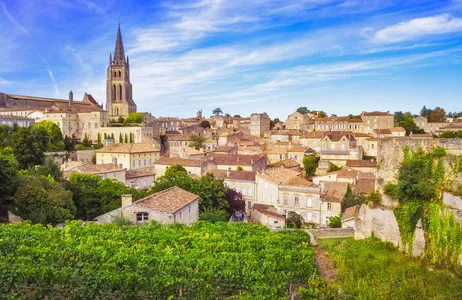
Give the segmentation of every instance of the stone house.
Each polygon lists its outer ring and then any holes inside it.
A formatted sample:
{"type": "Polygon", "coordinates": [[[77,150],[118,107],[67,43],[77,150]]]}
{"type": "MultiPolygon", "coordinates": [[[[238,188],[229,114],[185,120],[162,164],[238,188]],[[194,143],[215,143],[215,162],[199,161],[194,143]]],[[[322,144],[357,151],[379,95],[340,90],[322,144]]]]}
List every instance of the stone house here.
{"type": "Polygon", "coordinates": [[[295,113],[290,114],[287,119],[285,123],[285,128],[291,130],[306,130],[306,129],[313,121],[311,117],[313,115],[309,114],[302,114],[298,112],[293,112],[295,113]]]}
{"type": "Polygon", "coordinates": [[[256,172],[250,171],[224,171],[227,173],[225,179],[224,177],[224,182],[226,186],[233,189],[242,195],[242,198],[245,203],[246,211],[248,213],[254,202],[255,204],[256,179],[255,181],[256,176],[256,172]]]}
{"type": "Polygon", "coordinates": [[[249,126],[250,135],[259,137],[263,137],[266,132],[270,131],[270,120],[269,116],[265,113],[260,114],[256,113],[252,113],[250,117],[250,128],[249,126]]]}
{"type": "Polygon", "coordinates": [[[371,134],[376,129],[389,129],[394,127],[394,115],[388,112],[362,112],[361,117],[363,124],[363,132],[371,134]]]}
{"type": "Polygon", "coordinates": [[[282,148],[274,148],[266,152],[268,158],[268,162],[269,164],[273,164],[280,161],[285,160],[288,158],[288,152],[286,149],[282,148]]]}
{"type": "Polygon", "coordinates": [[[342,218],[341,223],[342,228],[355,228],[356,217],[359,211],[359,205],[355,205],[346,209],[344,213],[342,218]]]}
{"type": "Polygon", "coordinates": [[[97,175],[104,179],[112,179],[117,180],[125,184],[126,176],[126,170],[118,165],[113,163],[98,164],[84,163],[79,163],[72,166],[72,165],[68,167],[64,166],[63,173],[64,177],[69,178],[72,174],[76,173],[89,174],[97,175]]]}
{"type": "Polygon", "coordinates": [[[321,132],[318,131],[314,132],[309,132],[303,133],[303,134],[300,138],[300,142],[302,146],[310,148],[316,151],[316,152],[320,152],[321,150],[322,145],[321,141],[323,138],[325,134],[325,132],[321,132]]]}
{"type": "Polygon", "coordinates": [[[289,149],[287,152],[288,159],[293,159],[291,160],[297,161],[302,167],[302,162],[304,157],[308,155],[314,155],[314,151],[310,148],[305,147],[301,146],[297,146],[299,147],[294,147],[289,149]]]}
{"type": "Polygon", "coordinates": [[[274,206],[270,205],[258,204],[254,204],[249,213],[250,213],[252,220],[266,226],[271,229],[284,228],[285,224],[285,216],[277,212],[276,208],[274,206]]]}
{"type": "Polygon", "coordinates": [[[240,167],[245,171],[254,171],[265,170],[267,166],[267,161],[266,156],[261,154],[253,155],[229,154],[225,155],[223,154],[219,154],[209,153],[208,159],[213,161],[216,165],[218,170],[236,170],[240,167]]]}
{"type": "Polygon", "coordinates": [[[102,164],[113,163],[117,165],[121,168],[125,168],[126,170],[141,169],[146,169],[153,170],[155,161],[160,158],[160,150],[151,144],[145,143],[130,143],[126,144],[112,144],[96,151],[96,164],[102,164]]]}
{"type": "Polygon", "coordinates": [[[201,159],[189,159],[177,157],[167,157],[163,156],[157,160],[154,164],[154,171],[157,177],[163,176],[168,168],[173,165],[179,165],[185,168],[189,175],[199,176],[199,177],[205,174],[210,170],[216,165],[214,161],[205,158],[201,159]]]}
{"type": "Polygon", "coordinates": [[[377,162],[374,160],[348,160],[345,166],[349,169],[356,170],[361,172],[377,174],[377,162]]]}
{"type": "Polygon", "coordinates": [[[342,212],[342,205],[345,195],[340,192],[336,190],[327,190],[323,195],[322,199],[321,208],[321,219],[320,224],[329,225],[329,218],[335,216],[340,216],[342,212]]]}
{"type": "Polygon", "coordinates": [[[280,168],[257,173],[256,180],[256,196],[254,205],[259,204],[270,205],[274,206],[278,214],[283,215],[290,211],[294,211],[301,215],[305,221],[320,224],[321,220],[321,191],[320,187],[302,178],[299,172],[288,169],[280,168]]]}
{"type": "Polygon", "coordinates": [[[326,160],[338,166],[344,166],[347,160],[362,159],[363,152],[362,147],[358,145],[355,138],[353,134],[348,133],[336,132],[325,133],[321,141],[321,145],[322,145],[320,153],[321,160],[326,160]]]}
{"type": "Polygon", "coordinates": [[[341,117],[324,117],[320,118],[316,118],[314,121],[316,131],[343,131],[362,132],[363,121],[357,118],[341,117]]]}
{"type": "Polygon", "coordinates": [[[269,169],[280,168],[284,168],[289,169],[300,172],[300,173],[303,172],[303,168],[301,168],[300,163],[294,160],[290,159],[286,159],[270,164],[268,164],[267,168],[269,169]]]}
{"type": "Polygon", "coordinates": [[[153,171],[146,169],[138,169],[134,170],[129,170],[125,172],[125,181],[126,185],[132,187],[132,188],[143,189],[150,188],[152,185],[155,179],[155,175],[153,171]]]}
{"type": "Polygon", "coordinates": [[[131,195],[122,195],[122,207],[95,218],[96,221],[101,224],[112,222],[114,218],[121,215],[133,222],[137,224],[142,224],[151,221],[155,221],[167,224],[178,222],[183,224],[190,225],[198,220],[199,214],[199,196],[175,186],[166,190],[153,194],[134,202],[131,195]]]}

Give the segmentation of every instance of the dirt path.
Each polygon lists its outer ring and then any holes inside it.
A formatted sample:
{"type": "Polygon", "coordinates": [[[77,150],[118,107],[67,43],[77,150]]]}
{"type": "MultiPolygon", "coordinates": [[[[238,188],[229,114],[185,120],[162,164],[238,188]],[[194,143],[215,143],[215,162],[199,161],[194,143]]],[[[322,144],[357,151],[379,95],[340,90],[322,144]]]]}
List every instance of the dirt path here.
{"type": "Polygon", "coordinates": [[[318,267],[318,269],[320,276],[324,278],[328,284],[336,277],[336,269],[334,263],[325,250],[321,249],[319,246],[315,246],[314,249],[315,258],[315,262],[318,267]]]}

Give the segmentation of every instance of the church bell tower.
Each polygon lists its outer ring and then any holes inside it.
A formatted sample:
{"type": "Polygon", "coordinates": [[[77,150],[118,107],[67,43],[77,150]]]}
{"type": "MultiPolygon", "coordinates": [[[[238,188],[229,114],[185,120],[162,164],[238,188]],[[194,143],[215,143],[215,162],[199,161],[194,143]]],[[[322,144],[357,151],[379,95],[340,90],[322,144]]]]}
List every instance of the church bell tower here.
{"type": "Polygon", "coordinates": [[[136,105],[132,98],[132,85],[130,82],[130,75],[129,58],[125,55],[121,31],[119,23],[118,29],[114,53],[114,57],[110,53],[109,64],[107,70],[106,104],[106,110],[108,111],[110,119],[117,119],[120,117],[126,117],[129,113],[136,112],[136,105]]]}

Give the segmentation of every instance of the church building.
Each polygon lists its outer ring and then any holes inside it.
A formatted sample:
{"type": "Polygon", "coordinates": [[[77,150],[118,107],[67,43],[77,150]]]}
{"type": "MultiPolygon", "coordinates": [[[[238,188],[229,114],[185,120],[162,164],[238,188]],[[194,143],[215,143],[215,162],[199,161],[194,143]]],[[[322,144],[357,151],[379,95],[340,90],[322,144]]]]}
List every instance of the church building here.
{"type": "Polygon", "coordinates": [[[130,75],[129,58],[125,55],[121,31],[119,24],[113,58],[110,54],[109,61],[109,65],[107,69],[106,105],[106,110],[108,111],[110,119],[117,119],[120,117],[126,117],[129,113],[136,112],[137,107],[132,98],[132,85],[130,82],[130,75]]]}

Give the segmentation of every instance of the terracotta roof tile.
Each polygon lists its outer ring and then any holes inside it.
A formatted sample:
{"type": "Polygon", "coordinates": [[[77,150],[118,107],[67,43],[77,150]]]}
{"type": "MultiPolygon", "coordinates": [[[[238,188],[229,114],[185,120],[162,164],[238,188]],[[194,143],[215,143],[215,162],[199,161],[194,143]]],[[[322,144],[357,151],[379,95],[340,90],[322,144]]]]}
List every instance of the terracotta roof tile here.
{"type": "Polygon", "coordinates": [[[121,168],[115,164],[109,163],[105,164],[86,164],[78,166],[75,167],[67,171],[74,172],[90,174],[98,174],[112,172],[123,171],[124,169],[125,168],[121,168]]]}
{"type": "Polygon", "coordinates": [[[256,172],[250,171],[231,171],[229,175],[228,177],[227,175],[227,179],[234,180],[253,181],[254,183],[256,176],[256,172]]]}
{"type": "Polygon", "coordinates": [[[354,167],[359,168],[375,168],[377,167],[377,163],[376,161],[366,160],[349,160],[346,162],[346,166],[354,168],[354,167]]]}
{"type": "Polygon", "coordinates": [[[323,201],[323,202],[342,203],[344,198],[344,194],[342,194],[339,192],[335,190],[329,190],[324,194],[323,201]]]}
{"type": "Polygon", "coordinates": [[[268,165],[268,168],[273,168],[280,167],[289,168],[300,167],[300,163],[297,162],[297,161],[290,159],[285,159],[268,165]]]}
{"type": "Polygon", "coordinates": [[[160,150],[151,144],[147,143],[126,143],[128,144],[116,143],[118,144],[113,144],[105,147],[96,151],[96,152],[101,153],[135,153],[156,152],[160,152],[160,150]]]}
{"type": "Polygon", "coordinates": [[[194,201],[199,199],[199,196],[175,186],[168,189],[151,195],[135,202],[132,204],[134,205],[173,214],[177,212],[194,201]]]}
{"type": "Polygon", "coordinates": [[[150,176],[154,175],[154,173],[151,169],[147,168],[148,169],[143,169],[127,170],[125,174],[125,178],[128,179],[150,176]]]}
{"type": "Polygon", "coordinates": [[[261,213],[268,216],[280,219],[285,220],[285,216],[281,214],[276,213],[276,210],[274,206],[261,204],[254,204],[252,207],[252,209],[256,210],[261,213]]]}
{"type": "Polygon", "coordinates": [[[381,112],[376,111],[372,112],[363,112],[363,114],[362,115],[367,117],[370,116],[391,116],[393,115],[388,112],[381,112]]]}
{"type": "Polygon", "coordinates": [[[154,162],[154,164],[159,165],[179,165],[185,167],[200,167],[204,164],[205,160],[206,159],[189,159],[178,157],[160,157],[159,159],[154,162]]]}
{"type": "Polygon", "coordinates": [[[343,216],[342,221],[346,221],[355,217],[356,217],[357,214],[359,210],[360,205],[356,205],[351,207],[350,207],[346,209],[343,216]]]}
{"type": "Polygon", "coordinates": [[[263,154],[251,155],[229,154],[209,154],[209,158],[211,158],[219,165],[225,165],[248,166],[252,166],[262,159],[266,158],[263,154]]]}

